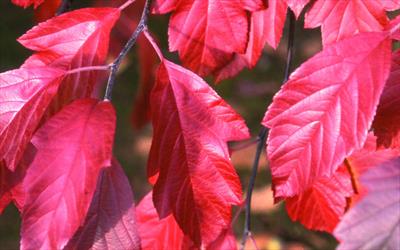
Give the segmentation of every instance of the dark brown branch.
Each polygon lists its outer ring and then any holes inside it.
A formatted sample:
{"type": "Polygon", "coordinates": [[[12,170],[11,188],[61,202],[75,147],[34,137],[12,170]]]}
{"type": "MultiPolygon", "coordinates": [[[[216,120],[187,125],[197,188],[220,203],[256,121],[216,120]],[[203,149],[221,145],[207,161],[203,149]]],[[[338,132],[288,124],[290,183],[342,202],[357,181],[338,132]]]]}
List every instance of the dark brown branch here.
{"type": "MultiPolygon", "coordinates": [[[[245,222],[243,236],[241,245],[241,249],[244,249],[247,240],[250,235],[251,237],[251,200],[257,174],[259,163],[260,157],[265,145],[268,129],[264,126],[259,133],[258,137],[257,148],[255,156],[253,163],[252,170],[250,178],[246,195],[245,208],[245,222]]],[[[288,35],[287,56],[284,77],[283,83],[285,83],[288,79],[291,69],[293,58],[294,32],[295,34],[295,16],[293,12],[289,9],[289,26],[288,35]]]]}
{"type": "Polygon", "coordinates": [[[147,25],[148,18],[151,2],[151,0],[146,0],[142,15],[138,25],[130,38],[123,48],[119,55],[118,56],[111,65],[110,68],[111,68],[111,72],[108,79],[104,100],[111,100],[113,87],[115,83],[116,74],[123,59],[127,54],[135,43],[136,43],[137,39],[141,33],[145,28],[147,25]]]}

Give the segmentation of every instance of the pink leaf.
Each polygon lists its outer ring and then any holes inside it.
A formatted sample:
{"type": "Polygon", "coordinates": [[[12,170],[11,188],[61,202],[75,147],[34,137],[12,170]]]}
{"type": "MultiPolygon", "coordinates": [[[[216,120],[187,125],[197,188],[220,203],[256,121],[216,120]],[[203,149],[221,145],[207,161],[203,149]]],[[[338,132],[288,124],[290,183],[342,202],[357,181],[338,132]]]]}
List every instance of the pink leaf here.
{"type": "Polygon", "coordinates": [[[400,209],[400,158],[385,162],[380,166],[372,169],[362,176],[361,181],[368,189],[367,195],[353,208],[348,212],[335,230],[334,235],[341,241],[338,249],[349,250],[361,249],[365,250],[386,249],[397,249],[400,244],[400,209]]]}
{"type": "Polygon", "coordinates": [[[157,0],[154,4],[153,12],[162,14],[173,11],[170,21],[168,34],[169,36],[169,49],[172,51],[178,51],[181,59],[184,65],[200,75],[207,75],[218,69],[230,61],[234,53],[244,53],[246,48],[249,24],[246,10],[254,11],[263,7],[262,1],[248,0],[209,0],[201,1],[185,0],[181,1],[161,0],[157,0]]]}
{"type": "Polygon", "coordinates": [[[149,157],[148,170],[150,181],[155,182],[153,199],[161,219],[173,213],[178,223],[183,230],[197,245],[210,243],[220,234],[221,230],[229,225],[231,214],[230,207],[241,203],[241,189],[238,177],[231,163],[227,145],[228,141],[245,139],[249,136],[247,127],[241,117],[214,92],[200,77],[189,71],[164,59],[157,72],[156,84],[151,95],[152,103],[151,109],[154,132],[152,145],[149,157]]]}
{"type": "Polygon", "coordinates": [[[135,210],[134,202],[130,184],[123,170],[117,161],[113,159],[111,167],[103,168],[99,176],[95,193],[92,200],[84,225],[76,232],[73,238],[66,247],[66,249],[140,249],[140,240],[136,225],[135,210]]]}
{"type": "Polygon", "coordinates": [[[389,7],[383,3],[387,1],[365,0],[345,0],[335,1],[317,0],[305,16],[305,28],[315,28],[321,25],[322,38],[324,46],[354,35],[361,32],[365,32],[382,31],[385,25],[387,25],[389,20],[386,15],[385,8],[389,7]]]}
{"type": "Polygon", "coordinates": [[[297,19],[300,15],[305,6],[307,5],[310,0],[286,0],[288,5],[290,8],[294,13],[297,19]]]}
{"type": "Polygon", "coordinates": [[[24,204],[25,196],[25,191],[23,185],[23,181],[26,174],[26,170],[32,161],[36,151],[32,144],[29,144],[25,150],[24,154],[17,167],[14,172],[9,170],[5,166],[0,164],[0,215],[5,208],[12,200],[18,209],[21,213],[24,204]]]}
{"type": "Polygon", "coordinates": [[[288,213],[292,220],[298,220],[306,227],[310,229],[332,232],[335,227],[340,220],[345,211],[347,204],[346,198],[351,197],[353,193],[350,177],[345,168],[341,168],[330,178],[321,178],[320,180],[316,181],[314,185],[301,194],[291,197],[286,200],[286,208],[288,213]]]}
{"type": "Polygon", "coordinates": [[[44,0],[12,0],[12,3],[16,5],[20,6],[24,8],[26,8],[32,5],[33,3],[34,7],[35,8],[36,8],[44,2],[44,0]]]}
{"type": "Polygon", "coordinates": [[[378,102],[390,70],[391,41],[387,37],[388,33],[364,33],[327,47],[321,52],[306,62],[293,73],[289,80],[275,96],[263,120],[263,125],[270,127],[267,150],[274,183],[275,198],[292,196],[300,193],[311,187],[316,180],[324,176],[328,177],[333,175],[343,160],[355,150],[361,148],[365,141],[375,113],[378,102]]]}
{"type": "Polygon", "coordinates": [[[267,40],[268,44],[275,49],[278,47],[282,34],[286,18],[286,14],[288,5],[287,6],[287,1],[283,0],[269,0],[268,9],[264,11],[265,33],[267,40]]]}
{"type": "Polygon", "coordinates": [[[0,74],[0,98],[1,102],[0,117],[0,161],[4,161],[6,167],[12,170],[14,170],[42,117],[51,100],[55,95],[65,72],[47,67],[11,70],[0,74]]]}
{"type": "MultiPolygon", "coordinates": [[[[109,34],[114,24],[119,17],[120,13],[119,9],[115,8],[86,8],[69,12],[51,19],[36,26],[18,39],[21,44],[37,53],[27,59],[22,67],[43,66],[48,66],[55,67],[67,70],[90,66],[104,65],[107,54],[109,43],[109,34]]],[[[90,97],[94,87],[97,82],[99,73],[98,71],[87,71],[69,75],[64,79],[57,97],[52,103],[51,108],[50,115],[58,111],[61,107],[75,99],[81,98],[90,97]]]]}
{"type": "Polygon", "coordinates": [[[266,19],[267,15],[265,10],[261,10],[252,13],[251,18],[250,31],[249,35],[249,39],[245,53],[241,54],[240,53],[236,53],[230,62],[220,69],[213,73],[215,74],[217,83],[222,80],[233,76],[240,72],[245,67],[251,68],[255,66],[262,53],[262,52],[267,40],[266,32],[267,26],[266,19]]]}
{"type": "Polygon", "coordinates": [[[153,200],[152,191],[141,200],[141,201],[136,208],[138,225],[139,225],[139,231],[142,243],[142,249],[146,250],[155,249],[159,250],[166,249],[174,249],[176,250],[193,248],[193,244],[189,238],[183,234],[183,233],[176,222],[172,214],[162,219],[159,219],[157,212],[153,204],[153,200]]]}
{"type": "Polygon", "coordinates": [[[110,165],[111,155],[115,125],[115,112],[110,102],[99,102],[93,99],[83,99],[74,102],[63,109],[44,124],[36,133],[31,142],[38,149],[34,159],[29,167],[25,177],[24,184],[26,195],[22,216],[22,222],[21,245],[22,249],[62,249],[78,228],[83,223],[96,187],[96,182],[101,167],[110,165]]]}
{"type": "Polygon", "coordinates": [[[380,99],[380,101],[375,118],[374,119],[373,127],[375,135],[378,137],[378,146],[391,147],[396,148],[400,148],[400,98],[399,94],[400,92],[400,50],[397,50],[393,55],[391,72],[380,99]]]}
{"type": "MultiPolygon", "coordinates": [[[[198,249],[190,239],[190,238],[183,233],[172,214],[162,219],[159,219],[157,212],[153,204],[152,191],[141,200],[141,201],[137,207],[137,213],[140,236],[142,240],[142,249],[146,250],[149,249],[155,249],[159,250],[166,249],[166,250],[171,249],[177,250],[184,249],[198,249]]],[[[228,250],[226,249],[235,250],[236,248],[236,241],[232,229],[230,228],[223,230],[216,240],[209,244],[205,249],[210,250],[228,250]]]]}

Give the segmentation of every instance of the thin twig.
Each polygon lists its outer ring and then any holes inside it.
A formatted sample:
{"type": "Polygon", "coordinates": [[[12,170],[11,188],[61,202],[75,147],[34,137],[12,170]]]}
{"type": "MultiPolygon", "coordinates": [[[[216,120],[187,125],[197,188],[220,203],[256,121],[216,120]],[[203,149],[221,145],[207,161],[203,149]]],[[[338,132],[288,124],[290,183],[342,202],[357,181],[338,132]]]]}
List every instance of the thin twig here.
{"type": "MultiPolygon", "coordinates": [[[[247,191],[245,205],[245,222],[243,236],[241,244],[241,249],[244,249],[246,242],[249,237],[251,238],[254,244],[256,244],[254,240],[251,235],[251,200],[257,174],[259,163],[260,157],[265,145],[268,129],[264,126],[260,131],[258,137],[256,154],[253,162],[252,171],[249,182],[247,191]]],[[[289,9],[289,23],[287,51],[287,56],[284,77],[283,84],[288,80],[291,69],[293,58],[294,32],[295,34],[295,16],[293,12],[289,9]]]]}
{"type": "Polygon", "coordinates": [[[146,0],[142,15],[138,25],[130,38],[123,48],[119,55],[118,56],[111,65],[111,71],[107,84],[104,100],[111,100],[112,92],[115,81],[116,75],[119,67],[123,59],[127,54],[135,43],[136,43],[137,39],[141,33],[145,28],[147,25],[148,18],[151,2],[151,0],[146,0]]]}
{"type": "Polygon", "coordinates": [[[70,10],[71,10],[72,6],[72,1],[74,0],[62,0],[62,2],[56,13],[56,17],[57,16],[61,14],[70,10]]]}

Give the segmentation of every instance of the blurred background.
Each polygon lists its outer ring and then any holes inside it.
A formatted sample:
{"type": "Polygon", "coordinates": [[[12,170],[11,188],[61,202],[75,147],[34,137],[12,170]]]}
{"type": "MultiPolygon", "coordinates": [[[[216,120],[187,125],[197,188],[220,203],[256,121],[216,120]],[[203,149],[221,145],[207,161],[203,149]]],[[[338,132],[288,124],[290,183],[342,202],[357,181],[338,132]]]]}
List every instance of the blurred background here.
{"type": "MultiPolygon", "coordinates": [[[[132,114],[134,107],[134,101],[139,89],[140,70],[138,64],[139,56],[135,46],[120,69],[113,95],[113,102],[117,111],[117,125],[114,154],[124,168],[130,180],[137,203],[151,189],[146,180],[146,162],[151,143],[152,130],[151,125],[147,125],[140,129],[134,129],[132,122],[132,114]]],[[[265,154],[263,153],[256,181],[256,187],[253,194],[252,209],[252,231],[259,249],[277,250],[284,249],[334,249],[336,245],[335,239],[328,234],[310,231],[297,222],[293,222],[288,218],[283,202],[274,205],[270,183],[271,179],[265,154]]],[[[221,96],[243,116],[254,139],[261,127],[260,122],[275,92],[279,90],[283,78],[286,56],[287,35],[285,31],[277,51],[267,46],[255,69],[245,70],[234,78],[223,81],[216,86],[211,78],[205,79],[221,96]]],[[[35,25],[34,13],[32,8],[24,9],[15,6],[8,0],[2,0],[0,4],[0,72],[18,68],[31,53],[15,40],[35,25]]],[[[294,61],[293,68],[297,67],[308,58],[321,50],[320,35],[319,30],[303,30],[303,15],[296,24],[294,61]]],[[[0,249],[19,249],[19,237],[20,219],[16,208],[11,204],[0,217],[0,249]]],[[[239,174],[245,193],[251,171],[251,165],[254,158],[256,144],[234,152],[232,157],[234,166],[239,174]]],[[[164,54],[168,58],[179,63],[178,55],[167,51],[167,35],[168,15],[162,16],[151,15],[150,20],[150,29],[157,37],[164,54]]],[[[123,44],[126,39],[125,33],[130,34],[130,30],[136,27],[132,26],[121,31],[117,29],[113,31],[112,38],[110,61],[114,58],[111,54],[119,52],[117,43],[123,44]]],[[[73,9],[89,6],[111,6],[119,1],[86,0],[73,2],[73,9]]],[[[242,238],[244,219],[242,212],[236,221],[234,230],[238,240],[242,238]]],[[[125,17],[134,19],[141,11],[140,3],[135,3],[127,11],[125,17]]],[[[249,240],[246,249],[256,249],[249,240]]]]}

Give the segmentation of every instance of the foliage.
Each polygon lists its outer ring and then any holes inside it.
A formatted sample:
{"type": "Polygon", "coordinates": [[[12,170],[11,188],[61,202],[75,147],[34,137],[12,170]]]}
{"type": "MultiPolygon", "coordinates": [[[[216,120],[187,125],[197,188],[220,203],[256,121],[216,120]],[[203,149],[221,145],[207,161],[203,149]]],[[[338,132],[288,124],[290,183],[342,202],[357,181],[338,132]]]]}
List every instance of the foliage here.
{"type": "Polygon", "coordinates": [[[0,74],[0,214],[11,201],[17,206],[21,215],[21,249],[236,249],[236,241],[233,229],[232,208],[238,206],[246,211],[242,249],[251,233],[251,197],[261,151],[265,145],[272,177],[272,186],[275,202],[285,201],[288,215],[310,229],[331,232],[340,242],[339,249],[391,249],[399,244],[399,224],[400,140],[399,50],[392,52],[393,43],[400,39],[400,17],[389,19],[387,12],[400,9],[400,0],[349,0],[335,1],[315,0],[204,0],[147,0],[136,3],[142,11],[126,12],[135,0],[115,1],[115,6],[84,8],[70,11],[71,1],[33,0],[11,0],[15,4],[25,8],[33,6],[40,23],[19,38],[18,42],[34,52],[20,67],[0,74]],[[150,121],[154,131],[148,160],[147,177],[154,189],[135,207],[131,186],[112,151],[117,117],[111,99],[117,73],[126,54],[136,43],[140,49],[141,86],[133,117],[134,126],[139,129],[150,121]],[[267,109],[258,138],[252,140],[244,119],[201,78],[211,76],[217,82],[236,75],[245,68],[254,68],[266,46],[278,48],[287,16],[289,24],[288,56],[284,83],[267,109]],[[305,28],[321,27],[323,49],[305,62],[289,76],[293,50],[293,25],[303,12],[305,28]],[[247,146],[255,142],[257,146],[252,175],[245,200],[239,178],[231,161],[231,155],[235,153],[233,142],[247,146]],[[153,15],[170,13],[168,32],[169,50],[178,52],[182,67],[165,58],[146,24],[153,15]],[[130,37],[125,45],[109,35],[113,28],[120,29],[130,37]],[[105,96],[101,96],[106,71],[108,75],[105,96]],[[114,55],[113,63],[106,64],[107,55],[114,55]]]}

